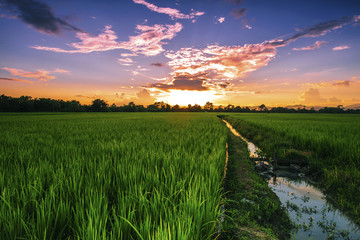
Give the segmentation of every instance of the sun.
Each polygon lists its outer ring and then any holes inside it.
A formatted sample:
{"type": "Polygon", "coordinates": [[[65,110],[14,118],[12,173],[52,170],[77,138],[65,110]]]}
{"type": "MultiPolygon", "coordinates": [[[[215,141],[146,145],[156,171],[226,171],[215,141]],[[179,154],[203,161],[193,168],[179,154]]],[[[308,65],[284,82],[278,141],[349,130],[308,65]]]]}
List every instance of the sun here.
{"type": "Polygon", "coordinates": [[[186,90],[169,90],[169,92],[165,93],[164,94],[164,95],[157,98],[157,101],[163,101],[171,105],[175,105],[186,106],[189,104],[193,105],[196,104],[203,106],[208,102],[212,102],[216,100],[219,96],[218,95],[217,96],[215,91],[210,90],[206,91],[186,90]]]}

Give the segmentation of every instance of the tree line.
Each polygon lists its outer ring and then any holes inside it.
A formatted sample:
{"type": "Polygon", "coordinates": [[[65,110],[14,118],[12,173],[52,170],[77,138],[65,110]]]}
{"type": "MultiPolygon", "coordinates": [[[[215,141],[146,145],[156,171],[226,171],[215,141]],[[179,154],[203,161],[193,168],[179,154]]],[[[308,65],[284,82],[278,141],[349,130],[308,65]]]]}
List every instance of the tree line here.
{"type": "Polygon", "coordinates": [[[117,106],[114,104],[110,105],[101,99],[94,99],[90,105],[84,105],[75,100],[68,101],[51,99],[49,98],[33,98],[29,96],[22,96],[18,98],[8,96],[0,95],[0,112],[261,112],[284,113],[360,113],[360,109],[344,109],[342,105],[335,107],[326,107],[320,110],[302,108],[295,109],[291,108],[279,107],[268,108],[263,104],[254,108],[235,106],[230,104],[226,106],[214,106],[214,103],[208,102],[203,106],[197,104],[193,105],[190,104],[186,107],[182,107],[178,105],[174,105],[172,106],[163,102],[156,102],[147,106],[137,105],[133,102],[128,103],[127,105],[117,106]]]}

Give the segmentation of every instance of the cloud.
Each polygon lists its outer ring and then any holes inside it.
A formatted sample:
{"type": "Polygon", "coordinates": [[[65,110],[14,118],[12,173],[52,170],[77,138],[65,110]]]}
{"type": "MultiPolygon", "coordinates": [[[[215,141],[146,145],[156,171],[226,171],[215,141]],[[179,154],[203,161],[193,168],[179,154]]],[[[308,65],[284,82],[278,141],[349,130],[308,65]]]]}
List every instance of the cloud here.
{"type": "Polygon", "coordinates": [[[303,93],[301,97],[305,103],[310,104],[318,104],[326,102],[326,99],[321,97],[320,92],[318,89],[310,88],[303,93]]]}
{"type": "Polygon", "coordinates": [[[10,68],[4,67],[1,69],[8,71],[11,75],[16,76],[24,77],[27,78],[31,78],[35,79],[39,81],[45,81],[43,82],[54,79],[57,77],[48,74],[55,73],[69,73],[68,71],[61,69],[57,69],[53,71],[43,70],[37,70],[32,72],[14,68],[10,68]]]}
{"type": "Polygon", "coordinates": [[[345,87],[349,86],[350,86],[350,85],[353,81],[348,80],[345,80],[341,81],[337,81],[331,85],[336,86],[347,86],[345,87]]]}
{"type": "Polygon", "coordinates": [[[158,62],[153,63],[149,64],[152,66],[159,67],[164,67],[165,65],[165,64],[158,62]]]}
{"type": "Polygon", "coordinates": [[[83,31],[72,25],[65,20],[61,18],[55,16],[50,7],[46,4],[39,1],[33,0],[4,0],[4,6],[11,12],[15,14],[19,19],[33,27],[39,31],[43,33],[54,34],[59,34],[63,30],[69,30],[79,32],[83,31]]]}
{"type": "Polygon", "coordinates": [[[135,53],[124,53],[120,54],[122,57],[126,57],[139,56],[135,53]]]}
{"type": "MultiPolygon", "coordinates": [[[[158,83],[152,86],[161,89],[194,89],[198,88],[204,90],[208,89],[215,90],[221,89],[221,83],[240,79],[246,77],[248,74],[268,65],[271,60],[276,56],[277,48],[285,46],[301,37],[311,36],[315,36],[315,33],[322,35],[333,29],[335,29],[344,24],[345,20],[332,20],[327,24],[318,24],[301,31],[289,38],[284,40],[278,39],[263,42],[256,44],[248,44],[237,46],[231,46],[209,45],[203,49],[191,48],[182,48],[177,51],[168,51],[164,55],[171,60],[167,63],[171,69],[172,81],[167,80],[163,83],[158,83]],[[180,78],[184,78],[185,82],[177,82],[180,78]],[[201,82],[195,76],[201,76],[201,82]],[[190,82],[196,80],[193,86],[190,82]]],[[[315,45],[320,45],[323,43],[319,42],[315,45]]],[[[353,18],[345,18],[347,19],[355,19],[353,18]]],[[[349,20],[345,23],[351,22],[349,20]]]]}
{"type": "Polygon", "coordinates": [[[222,23],[225,21],[225,17],[219,17],[218,19],[217,17],[217,22],[222,23]]]}
{"type": "Polygon", "coordinates": [[[317,49],[321,47],[327,43],[326,41],[317,41],[312,45],[300,48],[294,48],[292,49],[298,51],[305,50],[313,50],[317,49]]]}
{"type": "Polygon", "coordinates": [[[242,21],[243,28],[245,28],[250,30],[253,28],[248,24],[248,20],[244,18],[245,19],[240,20],[242,21]]]}
{"type": "Polygon", "coordinates": [[[248,9],[244,8],[239,8],[241,9],[233,9],[230,13],[230,15],[234,16],[235,19],[238,19],[245,16],[248,9]]]}
{"type": "Polygon", "coordinates": [[[170,89],[185,90],[194,90],[201,91],[208,90],[210,89],[204,86],[203,85],[203,81],[201,80],[192,80],[182,79],[178,80],[175,80],[170,84],[155,83],[147,87],[161,89],[167,91],[170,89]]]}
{"type": "Polygon", "coordinates": [[[161,47],[165,44],[168,44],[163,40],[170,40],[175,37],[177,33],[181,31],[183,27],[180,23],[176,23],[173,25],[163,25],[155,24],[154,26],[138,25],[135,28],[140,31],[139,35],[129,37],[129,41],[117,42],[117,36],[110,25],[105,27],[104,31],[97,36],[93,37],[86,33],[77,33],[76,37],[82,41],[80,42],[68,44],[74,49],[72,50],[57,48],[38,46],[31,46],[35,49],[55,52],[68,53],[88,53],[100,51],[106,51],[118,49],[125,49],[130,51],[134,54],[142,54],[148,56],[157,55],[165,50],[161,47]]]}
{"type": "Polygon", "coordinates": [[[137,4],[141,4],[145,6],[152,11],[159,13],[165,14],[169,15],[172,19],[193,19],[198,16],[200,16],[204,14],[204,12],[192,11],[189,15],[181,13],[179,10],[171,8],[165,7],[159,7],[144,0],[133,0],[133,2],[137,4]]]}
{"type": "Polygon", "coordinates": [[[276,48],[270,45],[269,47],[266,42],[259,44],[246,44],[243,46],[228,46],[210,45],[203,49],[183,48],[174,53],[168,52],[165,56],[171,59],[168,65],[173,69],[172,76],[180,76],[183,74],[197,75],[195,74],[205,74],[213,80],[231,80],[246,76],[247,74],[267,65],[270,60],[276,55],[276,48]]]}
{"type": "Polygon", "coordinates": [[[124,58],[122,59],[120,58],[116,61],[122,65],[129,66],[133,65],[134,61],[130,58],[124,58]]]}
{"type": "Polygon", "coordinates": [[[330,99],[329,97],[329,102],[332,103],[341,103],[344,101],[336,97],[331,97],[330,99]]]}
{"type": "MultiPolygon", "coordinates": [[[[164,55],[171,60],[168,64],[172,69],[172,76],[178,76],[182,74],[188,74],[193,75],[202,73],[206,73],[209,78],[222,80],[227,79],[227,80],[238,79],[247,75],[247,74],[265,66],[275,57],[277,48],[284,46],[301,37],[310,36],[314,36],[315,33],[320,34],[326,33],[332,29],[335,29],[344,24],[349,23],[350,19],[354,19],[354,17],[346,17],[339,20],[334,20],[330,21],[310,27],[300,33],[298,33],[285,40],[271,40],[256,44],[246,44],[242,46],[228,46],[210,45],[203,49],[189,48],[182,48],[175,52],[169,51],[164,55]]],[[[319,41],[314,44],[314,47],[321,46],[324,42],[319,41]]]]}
{"type": "Polygon", "coordinates": [[[98,96],[94,96],[80,95],[76,95],[73,97],[80,98],[94,99],[98,98],[98,96]]]}
{"type": "Polygon", "coordinates": [[[322,36],[333,30],[334,30],[338,29],[347,24],[349,24],[353,22],[356,22],[360,20],[360,15],[356,15],[352,17],[348,16],[340,18],[341,19],[332,20],[314,25],[303,29],[299,29],[297,33],[290,37],[284,40],[280,39],[271,41],[273,42],[270,43],[275,46],[284,46],[302,37],[313,37],[322,36]]]}
{"type": "Polygon", "coordinates": [[[141,100],[143,102],[149,103],[153,103],[155,100],[155,98],[151,96],[148,90],[144,89],[136,93],[137,98],[141,100]]]}
{"type": "Polygon", "coordinates": [[[71,73],[67,70],[56,68],[58,69],[56,69],[52,72],[57,73],[64,73],[69,74],[71,73]]]}
{"type": "Polygon", "coordinates": [[[4,77],[6,78],[0,77],[0,80],[3,81],[10,81],[23,82],[32,84],[33,82],[29,80],[18,79],[14,78],[8,78],[4,77]]]}
{"type": "Polygon", "coordinates": [[[343,45],[335,47],[331,50],[338,51],[347,49],[351,48],[350,47],[346,45],[343,45]]]}

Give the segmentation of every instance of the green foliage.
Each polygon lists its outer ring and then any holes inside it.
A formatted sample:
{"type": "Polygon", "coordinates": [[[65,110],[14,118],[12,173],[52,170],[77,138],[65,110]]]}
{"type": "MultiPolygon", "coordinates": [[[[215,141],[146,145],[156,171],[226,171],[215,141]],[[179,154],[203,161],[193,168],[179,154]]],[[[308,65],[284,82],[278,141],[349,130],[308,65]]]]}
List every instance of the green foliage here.
{"type": "Polygon", "coordinates": [[[245,113],[243,114],[233,114],[226,118],[242,135],[252,141],[257,145],[271,158],[275,156],[279,158],[306,158],[313,172],[318,174],[321,180],[321,183],[325,190],[335,198],[337,204],[345,210],[349,210],[355,221],[360,224],[360,178],[360,115],[312,114],[255,114],[245,113]]]}
{"type": "Polygon", "coordinates": [[[269,187],[266,181],[256,173],[250,160],[246,144],[239,138],[230,133],[228,137],[229,145],[229,158],[227,167],[227,171],[224,183],[225,197],[227,198],[226,205],[226,220],[223,227],[224,231],[221,239],[290,239],[289,233],[292,227],[285,208],[281,206],[281,202],[276,195],[269,187]]]}
{"type": "Polygon", "coordinates": [[[213,237],[220,212],[219,204],[222,196],[222,181],[225,157],[226,130],[215,116],[210,114],[202,114],[92,113],[78,114],[0,114],[0,239],[209,239],[213,237]]]}

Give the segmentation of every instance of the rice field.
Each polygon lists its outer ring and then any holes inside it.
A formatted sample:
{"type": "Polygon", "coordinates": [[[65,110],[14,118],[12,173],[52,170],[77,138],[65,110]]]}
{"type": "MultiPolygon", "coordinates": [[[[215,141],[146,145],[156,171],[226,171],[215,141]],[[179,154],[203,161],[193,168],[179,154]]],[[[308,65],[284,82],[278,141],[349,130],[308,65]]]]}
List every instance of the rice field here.
{"type": "Polygon", "coordinates": [[[219,204],[222,197],[222,182],[226,152],[226,129],[214,114],[92,113],[68,114],[0,114],[0,239],[209,239],[214,237],[220,212],[219,204]]]}
{"type": "Polygon", "coordinates": [[[325,190],[332,195],[338,205],[345,209],[349,210],[357,223],[360,224],[360,207],[358,203],[360,200],[360,115],[346,114],[286,114],[252,113],[243,113],[241,114],[230,114],[228,119],[235,128],[245,137],[252,141],[262,149],[271,159],[275,156],[279,158],[288,158],[297,157],[298,149],[308,159],[311,170],[320,176],[321,183],[325,190]]]}

